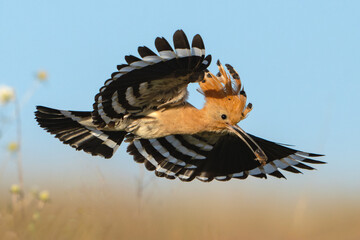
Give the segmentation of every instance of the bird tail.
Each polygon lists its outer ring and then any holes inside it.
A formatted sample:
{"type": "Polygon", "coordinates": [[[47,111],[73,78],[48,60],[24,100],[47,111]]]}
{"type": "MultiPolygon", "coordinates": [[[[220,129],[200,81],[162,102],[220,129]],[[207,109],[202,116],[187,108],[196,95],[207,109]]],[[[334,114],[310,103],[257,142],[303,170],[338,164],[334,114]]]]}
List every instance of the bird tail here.
{"type": "Polygon", "coordinates": [[[123,140],[127,132],[123,131],[111,131],[99,130],[92,122],[91,112],[69,111],[53,109],[41,106],[36,106],[37,110],[35,113],[35,118],[40,126],[64,143],[69,145],[77,150],[82,150],[93,155],[99,155],[106,158],[111,158],[123,140]]]}

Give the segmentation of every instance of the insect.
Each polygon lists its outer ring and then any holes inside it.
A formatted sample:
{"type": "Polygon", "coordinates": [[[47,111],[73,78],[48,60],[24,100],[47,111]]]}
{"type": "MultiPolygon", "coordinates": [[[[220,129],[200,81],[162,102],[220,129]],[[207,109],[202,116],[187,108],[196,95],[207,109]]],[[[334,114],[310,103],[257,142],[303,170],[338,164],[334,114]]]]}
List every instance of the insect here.
{"type": "Polygon", "coordinates": [[[217,62],[219,73],[215,75],[207,70],[211,62],[211,55],[206,56],[204,44],[200,35],[194,35],[191,46],[183,30],[177,30],[173,35],[174,50],[165,38],[156,37],[155,44],[159,56],[147,47],[139,47],[138,51],[141,58],[131,55],[125,57],[127,64],[118,65],[117,69],[105,83],[96,96],[92,111],[67,111],[38,106],[35,113],[38,124],[65,144],[91,154],[111,158],[123,140],[129,143],[127,150],[137,163],[143,163],[148,170],[154,171],[157,176],[172,179],[178,178],[184,181],[190,181],[196,178],[202,181],[210,181],[214,179],[224,181],[234,178],[244,179],[249,175],[265,178],[270,175],[280,178],[285,178],[280,169],[300,174],[299,168],[312,170],[313,168],[305,164],[320,164],[325,162],[312,159],[323,155],[301,152],[247,133],[236,124],[246,118],[253,106],[247,103],[247,97],[238,74],[231,65],[226,64],[227,72],[221,63],[217,62]],[[202,109],[197,109],[187,101],[187,86],[191,83],[198,83],[206,102],[202,109]]]}

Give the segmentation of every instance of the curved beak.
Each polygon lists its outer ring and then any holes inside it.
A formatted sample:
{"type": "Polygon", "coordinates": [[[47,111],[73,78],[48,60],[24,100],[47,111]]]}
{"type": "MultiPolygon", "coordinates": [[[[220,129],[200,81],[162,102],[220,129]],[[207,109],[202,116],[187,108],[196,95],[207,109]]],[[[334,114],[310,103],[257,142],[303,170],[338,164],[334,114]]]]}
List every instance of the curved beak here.
{"type": "Polygon", "coordinates": [[[265,165],[268,158],[267,157],[263,150],[260,147],[247,133],[238,126],[236,125],[232,125],[228,124],[227,128],[233,133],[239,137],[249,148],[254,154],[256,158],[254,159],[258,161],[263,165],[265,165]]]}

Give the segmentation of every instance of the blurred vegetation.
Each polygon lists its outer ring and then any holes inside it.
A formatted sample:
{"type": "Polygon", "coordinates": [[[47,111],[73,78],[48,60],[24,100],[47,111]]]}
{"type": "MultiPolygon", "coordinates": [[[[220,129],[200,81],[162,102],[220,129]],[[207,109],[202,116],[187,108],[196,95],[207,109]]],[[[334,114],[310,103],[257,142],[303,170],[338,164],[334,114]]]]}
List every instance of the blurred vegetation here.
{"type": "MultiPolygon", "coordinates": [[[[65,190],[60,185],[53,189],[50,201],[45,201],[40,198],[38,193],[28,193],[25,197],[26,206],[24,213],[16,209],[16,200],[9,204],[9,200],[1,201],[0,230],[0,239],[85,239],[89,240],[102,239],[355,239],[359,239],[360,235],[359,227],[360,221],[358,215],[360,207],[356,201],[351,203],[331,199],[327,202],[310,202],[305,196],[294,203],[281,201],[276,202],[244,196],[240,193],[234,194],[232,199],[225,199],[221,196],[209,197],[208,195],[196,194],[186,196],[176,192],[161,195],[153,195],[145,201],[139,210],[135,193],[129,189],[115,190],[109,186],[96,185],[89,187],[77,187],[65,190]]],[[[12,198],[17,193],[11,193],[12,198]]]]}
{"type": "Polygon", "coordinates": [[[36,73],[34,82],[21,99],[17,96],[16,91],[13,87],[5,85],[0,85],[0,138],[3,137],[5,130],[12,129],[8,127],[15,124],[15,133],[13,134],[9,133],[10,137],[6,136],[6,140],[12,136],[10,135],[15,135],[16,140],[7,142],[5,148],[9,155],[5,158],[1,153],[0,170],[0,181],[6,169],[7,165],[10,160],[15,160],[18,176],[18,183],[14,184],[13,183],[9,189],[10,195],[8,206],[4,208],[0,208],[0,239],[18,239],[19,235],[15,232],[7,231],[12,227],[8,223],[12,225],[23,224],[27,224],[27,226],[22,226],[29,230],[33,229],[35,222],[39,219],[41,210],[50,199],[50,195],[48,191],[44,190],[40,192],[34,190],[29,193],[25,193],[24,188],[24,183],[22,161],[22,143],[21,114],[22,108],[36,91],[40,84],[46,81],[48,77],[46,71],[41,70],[36,73]],[[11,223],[6,220],[11,219],[11,223]],[[5,235],[1,236],[3,232],[5,235]]]}

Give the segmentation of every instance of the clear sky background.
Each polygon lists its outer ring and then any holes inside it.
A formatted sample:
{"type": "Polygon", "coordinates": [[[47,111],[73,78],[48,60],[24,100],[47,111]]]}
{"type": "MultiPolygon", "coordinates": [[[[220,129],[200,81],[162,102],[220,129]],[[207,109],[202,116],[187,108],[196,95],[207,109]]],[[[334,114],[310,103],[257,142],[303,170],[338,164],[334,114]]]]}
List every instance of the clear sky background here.
{"type": "MultiPolygon", "coordinates": [[[[116,187],[116,182],[126,181],[130,184],[139,172],[139,167],[126,152],[126,143],[121,147],[112,159],[106,160],[99,157],[92,157],[64,145],[37,126],[33,113],[37,104],[61,109],[78,110],[91,110],[95,94],[118,65],[124,62],[124,56],[130,54],[137,55],[137,47],[144,45],[154,49],[154,41],[157,36],[164,36],[170,41],[176,29],[183,29],[190,40],[197,32],[203,37],[207,53],[212,55],[214,61],[208,69],[217,73],[216,60],[233,65],[240,75],[246,89],[249,101],[253,103],[254,108],[249,117],[239,124],[248,132],[273,141],[295,145],[297,149],[325,154],[324,160],[329,164],[316,166],[318,171],[304,171],[304,175],[297,175],[285,172],[288,180],[279,180],[271,177],[267,181],[250,177],[244,181],[233,180],[227,183],[195,183],[189,184],[157,178],[153,181],[159,189],[177,188],[229,190],[252,189],[273,192],[278,189],[295,192],[319,192],[334,195],[341,193],[359,196],[360,182],[359,126],[360,118],[359,106],[360,78],[360,1],[157,1],[39,1],[0,0],[0,85],[9,85],[15,88],[20,99],[34,85],[36,71],[43,69],[49,73],[48,83],[42,84],[22,109],[23,148],[25,179],[31,184],[44,185],[43,179],[60,184],[65,183],[70,176],[82,179],[89,175],[96,175],[99,169],[116,187]]],[[[9,157],[5,147],[9,140],[15,140],[15,124],[2,125],[3,134],[1,138],[0,163],[9,157]]],[[[3,177],[10,182],[16,181],[15,164],[10,162],[3,177]]],[[[196,93],[194,84],[190,92],[190,102],[199,107],[203,104],[202,96],[196,93]]],[[[11,112],[11,105],[0,110],[11,112]]],[[[146,173],[147,178],[154,173],[146,173]]]]}

